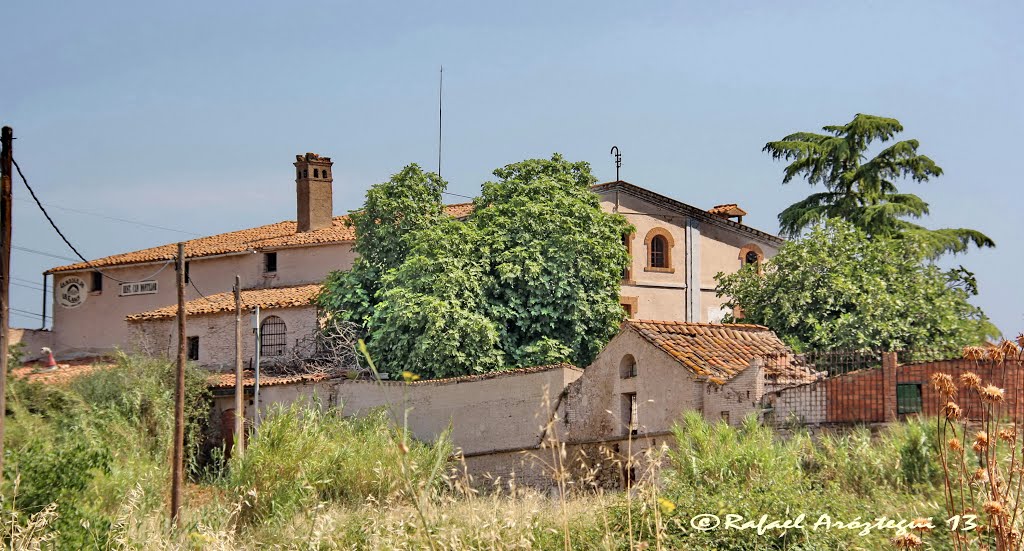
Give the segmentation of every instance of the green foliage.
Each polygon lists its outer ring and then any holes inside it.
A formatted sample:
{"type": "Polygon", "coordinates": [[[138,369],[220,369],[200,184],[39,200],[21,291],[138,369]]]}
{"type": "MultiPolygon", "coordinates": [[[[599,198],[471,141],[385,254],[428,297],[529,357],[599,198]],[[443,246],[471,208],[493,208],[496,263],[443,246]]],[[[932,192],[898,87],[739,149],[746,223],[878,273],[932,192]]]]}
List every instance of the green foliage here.
{"type": "Polygon", "coordinates": [[[8,371],[21,365],[24,360],[25,352],[25,344],[22,342],[12,344],[8,345],[8,351],[7,362],[8,371]]]}
{"type": "Polygon", "coordinates": [[[445,377],[505,368],[567,361],[586,366],[617,329],[623,315],[619,302],[619,281],[628,257],[620,237],[632,230],[623,217],[604,213],[590,187],[595,182],[587,163],[569,163],[557,154],[549,160],[529,160],[496,170],[497,181],[485,183],[471,216],[462,223],[444,215],[440,197],[444,182],[412,165],[369,191],[364,209],[353,214],[360,257],[350,271],[331,273],[318,303],[329,313],[365,325],[369,348],[383,370],[395,374],[408,370],[426,377],[445,377]]]}
{"type": "Polygon", "coordinates": [[[806,228],[829,218],[843,218],[871,236],[887,238],[914,237],[925,246],[929,256],[937,256],[945,252],[962,253],[972,244],[981,247],[993,247],[995,242],[977,230],[961,228],[930,230],[905,219],[917,219],[929,214],[928,204],[916,195],[899,193],[896,182],[907,177],[917,182],[925,182],[942,174],[942,169],[929,157],[918,154],[919,141],[915,140],[899,141],[882,149],[875,157],[868,159],[869,149],[874,142],[888,142],[904,129],[897,119],[859,114],[847,125],[822,127],[826,134],[798,132],[766,144],[764,148],[775,159],[793,161],[786,167],[783,184],[801,176],[812,185],[823,185],[826,191],[814,194],[786,208],[779,216],[782,233],[789,237],[797,237],[806,228]]]}
{"type": "Polygon", "coordinates": [[[616,331],[624,315],[619,300],[621,273],[629,259],[621,238],[633,229],[622,216],[602,212],[598,196],[589,189],[595,181],[586,162],[569,163],[557,154],[549,160],[535,159],[509,165],[493,172],[499,180],[485,183],[470,222],[480,230],[486,252],[485,260],[490,278],[487,313],[502,333],[502,347],[516,366],[568,361],[587,366],[616,331]]]}
{"type": "Polygon", "coordinates": [[[991,326],[980,309],[967,302],[973,290],[962,271],[944,272],[932,264],[923,264],[920,249],[912,239],[894,240],[869,240],[864,232],[841,220],[830,220],[814,227],[802,238],[786,243],[775,257],[765,263],[761,275],[752,266],[730,275],[718,274],[719,296],[728,297],[726,307],[742,306],[744,321],[769,326],[789,345],[799,349],[849,349],[882,348],[890,350],[925,349],[949,352],[979,341],[991,326]]]}
{"type": "Polygon", "coordinates": [[[230,473],[224,484],[243,503],[242,520],[249,524],[272,524],[277,521],[287,521],[304,508],[323,502],[359,505],[370,499],[380,502],[407,502],[412,499],[402,474],[404,469],[414,485],[430,488],[439,483],[437,464],[446,462],[452,448],[444,434],[432,445],[410,442],[405,453],[396,443],[403,439],[385,411],[378,411],[357,419],[344,418],[338,409],[323,410],[304,403],[295,403],[286,408],[277,407],[264,419],[241,459],[232,459],[230,473]]]}
{"type": "Polygon", "coordinates": [[[875,437],[864,427],[845,433],[823,433],[813,437],[803,432],[783,437],[750,417],[739,427],[707,423],[699,413],[689,412],[673,432],[678,445],[669,452],[663,493],[676,506],[666,520],[671,548],[702,549],[886,549],[891,531],[876,531],[864,537],[855,531],[810,529],[823,513],[836,520],[872,520],[883,515],[907,520],[922,516],[943,517],[935,500],[942,488],[941,469],[937,463],[935,431],[921,421],[892,425],[875,437]],[[689,519],[700,512],[718,515],[736,514],[755,521],[765,513],[771,520],[793,518],[802,513],[807,515],[803,530],[771,530],[760,536],[754,531],[720,530],[705,532],[690,529],[689,519]]]}

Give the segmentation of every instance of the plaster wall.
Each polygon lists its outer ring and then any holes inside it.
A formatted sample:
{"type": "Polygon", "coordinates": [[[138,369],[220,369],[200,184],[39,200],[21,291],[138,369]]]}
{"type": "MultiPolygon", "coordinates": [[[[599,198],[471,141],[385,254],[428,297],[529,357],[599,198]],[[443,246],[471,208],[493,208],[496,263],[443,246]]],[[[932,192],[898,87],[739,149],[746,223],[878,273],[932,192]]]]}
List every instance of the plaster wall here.
{"type": "MultiPolygon", "coordinates": [[[[233,370],[235,353],[235,312],[224,313],[192,316],[186,319],[187,336],[199,336],[199,365],[218,371],[233,370]]],[[[177,348],[176,319],[168,319],[127,322],[130,327],[129,349],[155,356],[171,358],[175,357],[177,348]]],[[[261,319],[265,320],[273,315],[278,317],[286,324],[286,347],[293,348],[298,340],[309,337],[317,327],[317,312],[314,306],[261,310],[261,319]]],[[[243,363],[247,369],[251,366],[255,355],[256,343],[251,327],[250,314],[243,312],[242,351],[243,363]]],[[[274,357],[263,357],[260,361],[268,365],[273,363],[274,357]]]]}
{"type": "MultiPolygon", "coordinates": [[[[154,275],[164,263],[103,268],[103,272],[121,281],[157,280],[158,292],[153,294],[121,296],[118,281],[104,277],[102,292],[90,291],[84,303],[76,308],[63,308],[56,299],[57,283],[63,278],[74,275],[81,277],[91,286],[92,277],[89,271],[54,274],[53,317],[54,350],[58,353],[73,349],[80,353],[103,352],[119,347],[126,348],[132,343],[126,316],[170,305],[176,304],[175,271],[173,262],[154,275]]],[[[264,253],[242,253],[210,258],[198,258],[189,261],[190,284],[185,288],[186,300],[200,299],[199,290],[204,296],[231,291],[236,273],[241,276],[243,288],[257,288],[278,287],[321,282],[331,270],[350,268],[356,256],[350,243],[282,249],[277,251],[277,272],[273,275],[264,273],[264,253]]]]}

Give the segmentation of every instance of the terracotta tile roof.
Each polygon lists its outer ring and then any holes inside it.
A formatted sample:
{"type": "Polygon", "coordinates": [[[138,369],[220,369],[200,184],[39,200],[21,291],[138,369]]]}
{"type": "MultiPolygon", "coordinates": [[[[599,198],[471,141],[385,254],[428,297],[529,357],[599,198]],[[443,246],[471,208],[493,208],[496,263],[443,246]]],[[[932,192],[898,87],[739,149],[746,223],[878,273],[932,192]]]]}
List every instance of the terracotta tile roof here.
{"type": "MultiPolygon", "coordinates": [[[[306,306],[312,304],[322,289],[320,283],[297,286],[243,290],[241,296],[243,309],[250,309],[258,305],[261,309],[283,308],[306,306]]],[[[233,311],[235,307],[233,292],[225,292],[186,302],[186,315],[191,316],[233,311]]],[[[130,315],[125,318],[128,322],[174,318],[177,314],[177,304],[130,315]]]]}
{"type": "MultiPolygon", "coordinates": [[[[261,373],[260,382],[260,387],[321,381],[331,378],[326,374],[277,375],[268,375],[261,373]]],[[[235,375],[232,371],[227,373],[219,373],[211,375],[207,378],[208,387],[212,389],[217,389],[234,388],[235,384],[235,375]]],[[[254,372],[246,369],[243,373],[243,383],[244,387],[253,387],[255,381],[254,372]]]]}
{"type": "MultiPolygon", "coordinates": [[[[349,223],[349,216],[334,217],[332,226],[312,231],[297,233],[297,223],[293,221],[284,221],[272,224],[189,240],[185,242],[185,254],[191,258],[297,246],[354,242],[355,230],[349,223]]],[[[88,263],[82,262],[51,268],[46,274],[130,264],[173,260],[177,252],[177,242],[132,252],[113,255],[94,260],[88,263]]],[[[456,218],[466,217],[474,209],[471,202],[446,206],[446,211],[456,218]]]]}
{"type": "Polygon", "coordinates": [[[748,213],[737,205],[739,204],[732,203],[734,204],[727,204],[717,205],[708,210],[709,213],[716,215],[725,217],[746,216],[748,213]]]}
{"type": "Polygon", "coordinates": [[[636,331],[646,340],[657,346],[700,377],[716,380],[727,381],[749,367],[751,360],[771,354],[786,353],[786,347],[771,330],[764,326],[748,324],[714,324],[641,320],[628,320],[626,325],[636,331]]]}
{"type": "Polygon", "coordinates": [[[37,382],[45,384],[61,385],[66,384],[77,377],[112,367],[114,366],[107,357],[87,357],[68,361],[67,363],[59,362],[57,368],[48,371],[41,361],[24,363],[22,367],[12,369],[10,373],[13,377],[26,379],[31,382],[37,382]]]}

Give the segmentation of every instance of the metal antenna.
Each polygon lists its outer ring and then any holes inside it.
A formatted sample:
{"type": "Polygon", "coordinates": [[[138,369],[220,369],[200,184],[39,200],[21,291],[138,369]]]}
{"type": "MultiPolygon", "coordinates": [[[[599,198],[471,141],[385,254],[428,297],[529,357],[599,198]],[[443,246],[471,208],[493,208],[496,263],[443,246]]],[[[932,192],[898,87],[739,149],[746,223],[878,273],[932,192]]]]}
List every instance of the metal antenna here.
{"type": "Polygon", "coordinates": [[[438,132],[438,176],[441,177],[442,142],[442,126],[443,106],[442,102],[443,94],[443,65],[440,66],[439,81],[439,109],[438,132]]]}
{"type": "Polygon", "coordinates": [[[619,174],[622,163],[621,160],[621,154],[617,146],[612,146],[610,153],[615,156],[616,172],[616,181],[620,180],[619,174]]]}

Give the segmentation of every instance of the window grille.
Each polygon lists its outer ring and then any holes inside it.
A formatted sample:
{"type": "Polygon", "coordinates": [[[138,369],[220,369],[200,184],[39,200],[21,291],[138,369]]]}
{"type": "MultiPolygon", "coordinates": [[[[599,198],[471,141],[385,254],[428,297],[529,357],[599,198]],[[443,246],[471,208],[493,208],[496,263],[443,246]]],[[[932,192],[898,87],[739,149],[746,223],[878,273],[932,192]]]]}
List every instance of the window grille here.
{"type": "Polygon", "coordinates": [[[897,396],[897,414],[921,413],[923,404],[921,384],[917,383],[901,383],[896,386],[897,396]]]}
{"type": "Polygon", "coordinates": [[[286,336],[287,330],[285,322],[280,318],[276,316],[269,316],[260,324],[260,355],[264,357],[283,356],[286,349],[286,336]]]}

